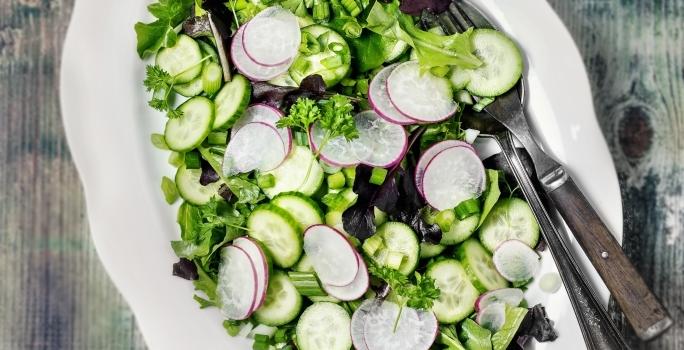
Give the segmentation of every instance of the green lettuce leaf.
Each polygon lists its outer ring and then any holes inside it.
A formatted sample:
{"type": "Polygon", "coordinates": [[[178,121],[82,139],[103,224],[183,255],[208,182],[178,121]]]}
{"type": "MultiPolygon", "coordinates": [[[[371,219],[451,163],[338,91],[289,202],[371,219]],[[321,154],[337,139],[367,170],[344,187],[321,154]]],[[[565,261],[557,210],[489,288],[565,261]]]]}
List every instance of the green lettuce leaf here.
{"type": "Polygon", "coordinates": [[[194,0],[161,0],[148,6],[148,11],[158,19],[150,23],[146,23],[140,22],[136,23],[134,28],[137,36],[137,51],[140,57],[143,58],[156,53],[160,48],[174,46],[177,40],[177,35],[175,28],[187,18],[191,16],[194,4],[194,0]]]}
{"type": "Polygon", "coordinates": [[[487,190],[484,197],[485,198],[483,207],[478,225],[478,227],[482,224],[500,197],[501,193],[499,186],[499,178],[500,172],[497,170],[487,169],[487,190]]]}

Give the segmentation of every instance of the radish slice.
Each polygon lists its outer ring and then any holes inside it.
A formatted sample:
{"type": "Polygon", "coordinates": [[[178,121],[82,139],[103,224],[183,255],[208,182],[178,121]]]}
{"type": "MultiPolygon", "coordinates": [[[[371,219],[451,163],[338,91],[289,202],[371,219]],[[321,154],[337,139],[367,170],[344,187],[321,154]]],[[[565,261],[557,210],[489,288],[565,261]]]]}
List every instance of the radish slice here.
{"type": "Polygon", "coordinates": [[[359,265],[358,271],[353,281],[348,285],[341,287],[330,285],[324,283],[322,287],[329,295],[343,301],[349,301],[358,299],[363,296],[368,289],[369,285],[369,276],[367,267],[361,255],[357,253],[357,258],[359,265]]]}
{"type": "Polygon", "coordinates": [[[417,121],[409,118],[396,109],[392,103],[387,92],[387,87],[386,83],[389,76],[398,64],[394,64],[384,68],[374,77],[369,86],[368,93],[368,100],[373,109],[383,118],[392,123],[403,125],[415,124],[417,121]]]}
{"type": "Polygon", "coordinates": [[[420,194],[424,196],[422,188],[423,178],[425,170],[427,166],[434,157],[442,151],[448,148],[455,147],[466,147],[474,150],[474,148],[469,144],[465,142],[457,140],[447,140],[435,144],[430,147],[424,151],[419,160],[416,166],[416,171],[414,175],[415,184],[420,194]]]}
{"type": "Polygon", "coordinates": [[[503,288],[490,291],[483,294],[476,300],[475,305],[475,310],[479,311],[483,309],[489,305],[496,303],[503,303],[515,307],[519,306],[523,299],[523,290],[516,288],[503,288]]]}
{"type": "Polygon", "coordinates": [[[231,49],[231,54],[232,60],[237,69],[244,75],[253,81],[265,81],[270,80],[286,72],[289,68],[292,62],[292,59],[282,64],[275,66],[269,66],[261,65],[253,61],[246,53],[243,46],[242,41],[245,26],[238,29],[232,40],[231,49]]]}
{"type": "Polygon", "coordinates": [[[330,140],[320,150],[320,148],[325,136],[325,131],[316,124],[314,124],[310,130],[310,142],[315,152],[320,151],[320,157],[326,162],[334,166],[345,167],[357,165],[360,162],[353,152],[352,147],[352,142],[348,141],[342,136],[337,137],[330,140]]]}
{"type": "Polygon", "coordinates": [[[506,308],[505,304],[501,303],[495,303],[489,305],[483,309],[479,311],[476,317],[476,322],[481,326],[493,332],[496,332],[504,325],[506,317],[506,308]]]}
{"type": "Polygon", "coordinates": [[[493,261],[496,269],[505,279],[511,282],[526,282],[533,278],[537,273],[541,265],[540,256],[524,242],[517,240],[507,240],[500,244],[495,250],[493,254],[493,261]]]}
{"type": "Polygon", "coordinates": [[[256,269],[257,285],[256,299],[251,312],[253,312],[263,305],[266,297],[266,292],[268,287],[269,275],[269,271],[268,262],[261,246],[254,241],[253,239],[245,237],[240,237],[233,240],[233,245],[244,250],[248,255],[254,264],[256,269]]]}
{"type": "Polygon", "coordinates": [[[222,314],[227,318],[233,320],[240,320],[247,319],[251,314],[254,303],[257,296],[257,275],[255,267],[248,254],[241,248],[234,246],[230,246],[222,249],[221,254],[221,262],[219,268],[218,281],[216,293],[220,301],[222,314]]]}
{"type": "Polygon", "coordinates": [[[438,323],[433,313],[429,311],[420,311],[408,307],[404,307],[400,315],[400,307],[396,304],[386,301],[381,304],[374,306],[366,316],[364,328],[364,337],[366,345],[369,350],[396,350],[400,349],[413,350],[426,350],[430,348],[434,342],[437,335],[438,327],[438,323]],[[399,315],[399,321],[395,329],[395,323],[399,315]]]}
{"type": "Polygon", "coordinates": [[[370,166],[379,167],[390,167],[401,161],[408,147],[408,140],[406,132],[402,126],[391,123],[381,118],[373,111],[365,111],[355,115],[356,126],[360,136],[352,142],[352,150],[356,157],[363,163],[370,166]]]}
{"type": "Polygon", "coordinates": [[[464,200],[479,197],[485,189],[486,175],[482,162],[474,151],[466,147],[452,147],[441,151],[430,160],[423,175],[422,184],[424,197],[429,204],[436,209],[441,210],[452,209],[464,200]]]}
{"type": "Polygon", "coordinates": [[[321,282],[328,285],[342,287],[351,284],[355,279],[359,269],[359,260],[356,252],[345,236],[330,226],[322,225],[312,225],[304,232],[304,251],[309,258],[321,282]]]}
{"type": "Polygon", "coordinates": [[[277,167],[286,157],[285,145],[278,132],[274,127],[262,122],[255,122],[244,125],[231,139],[227,146],[224,158],[223,169],[224,175],[231,176],[236,174],[249,172],[253,170],[268,171],[277,167]]]}
{"type": "Polygon", "coordinates": [[[231,139],[241,127],[249,123],[256,122],[263,122],[275,128],[285,143],[286,153],[290,152],[293,142],[293,138],[291,130],[288,128],[277,128],[277,122],[284,116],[281,111],[265,104],[259,104],[251,105],[235,123],[231,129],[231,139]]]}
{"type": "Polygon", "coordinates": [[[265,66],[278,66],[287,63],[292,60],[297,53],[301,40],[301,34],[297,17],[289,11],[279,6],[274,6],[265,9],[259,13],[250,21],[245,26],[244,34],[241,39],[245,52],[251,60],[258,64],[265,66]]]}
{"type": "Polygon", "coordinates": [[[365,328],[366,318],[369,313],[375,306],[383,302],[377,299],[366,299],[357,309],[354,313],[351,320],[351,333],[352,341],[353,345],[356,350],[368,350],[370,349],[366,346],[364,330],[365,328]]]}
{"type": "Polygon", "coordinates": [[[437,122],[447,119],[457,111],[458,105],[453,99],[453,95],[449,81],[434,75],[428,71],[422,73],[418,61],[410,61],[401,64],[394,69],[387,79],[387,91],[391,102],[398,111],[408,118],[429,123],[437,122]]]}

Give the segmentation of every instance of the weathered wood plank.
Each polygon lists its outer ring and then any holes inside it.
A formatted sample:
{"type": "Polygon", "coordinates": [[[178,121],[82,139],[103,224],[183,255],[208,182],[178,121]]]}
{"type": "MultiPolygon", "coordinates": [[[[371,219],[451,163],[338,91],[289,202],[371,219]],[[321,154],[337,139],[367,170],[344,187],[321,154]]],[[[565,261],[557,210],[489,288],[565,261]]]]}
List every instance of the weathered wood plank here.
{"type": "Polygon", "coordinates": [[[132,314],[103,270],[90,241],[83,197],[78,176],[71,160],[61,124],[58,100],[58,76],[62,44],[74,0],[10,0],[0,2],[0,123],[0,236],[0,277],[0,349],[132,349],[145,348],[135,326],[132,314]]]}
{"type": "Polygon", "coordinates": [[[640,344],[632,337],[634,348],[649,349],[684,349],[684,236],[684,201],[682,195],[684,180],[684,48],[682,41],[684,30],[684,1],[648,1],[625,0],[619,1],[589,0],[549,0],[571,32],[581,51],[590,76],[598,118],[611,150],[618,172],[622,191],[625,217],[625,249],[654,291],[669,309],[676,323],[664,337],[647,344],[640,344]]]}

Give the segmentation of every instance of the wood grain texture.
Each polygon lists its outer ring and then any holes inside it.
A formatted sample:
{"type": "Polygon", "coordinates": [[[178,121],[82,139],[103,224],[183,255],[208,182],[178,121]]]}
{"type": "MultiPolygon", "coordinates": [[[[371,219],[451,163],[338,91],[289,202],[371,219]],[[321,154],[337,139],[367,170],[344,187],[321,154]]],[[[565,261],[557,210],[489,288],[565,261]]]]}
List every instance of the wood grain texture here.
{"type": "MultiPolygon", "coordinates": [[[[0,326],[0,349],[141,349],[145,347],[129,310],[101,267],[89,237],[82,191],[66,145],[58,108],[58,77],[61,48],[73,0],[2,0],[0,4],[0,165],[0,326]]],[[[682,188],[684,177],[684,21],[684,0],[548,0],[565,22],[580,48],[591,79],[599,121],[610,146],[619,173],[625,210],[625,248],[635,264],[669,309],[676,323],[665,336],[648,344],[633,342],[635,349],[684,349],[684,244],[682,234],[684,215],[682,188]]]]}
{"type": "Polygon", "coordinates": [[[135,349],[145,347],[135,327],[133,316],[105,273],[90,241],[83,197],[78,175],[71,161],[60,118],[58,95],[58,76],[62,44],[73,2],[69,0],[2,0],[0,6],[0,291],[0,349],[135,349]]]}

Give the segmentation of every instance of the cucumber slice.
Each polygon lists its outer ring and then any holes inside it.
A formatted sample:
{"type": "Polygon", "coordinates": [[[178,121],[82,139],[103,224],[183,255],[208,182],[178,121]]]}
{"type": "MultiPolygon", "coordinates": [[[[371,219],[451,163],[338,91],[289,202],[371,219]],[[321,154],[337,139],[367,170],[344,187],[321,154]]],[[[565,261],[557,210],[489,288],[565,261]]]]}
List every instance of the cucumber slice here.
{"type": "Polygon", "coordinates": [[[178,169],[175,176],[175,182],[181,197],[186,201],[192,204],[199,205],[203,205],[209,203],[213,197],[217,195],[219,189],[223,182],[219,181],[209,184],[206,186],[202,186],[199,181],[201,174],[201,169],[187,169],[185,165],[181,165],[178,169]]]}
{"type": "Polygon", "coordinates": [[[232,76],[232,80],[224,85],[215,97],[216,111],[216,116],[213,125],[213,129],[225,130],[231,127],[238,120],[249,104],[251,93],[251,85],[247,79],[241,75],[237,75],[232,76]]]}
{"type": "Polygon", "coordinates": [[[321,75],[328,89],[340,82],[348,73],[350,69],[351,61],[350,49],[343,37],[330,28],[320,25],[312,25],[301,29],[303,35],[313,36],[318,41],[320,48],[320,52],[310,55],[300,54],[291,66],[289,70],[290,75],[294,81],[298,84],[306,77],[313,74],[317,74],[321,75]],[[334,47],[338,52],[333,51],[334,47]]]}
{"type": "Polygon", "coordinates": [[[281,193],[295,191],[300,192],[307,196],[313,195],[323,182],[324,178],[324,172],[310,150],[304,146],[296,146],[281,165],[275,169],[263,174],[272,174],[275,179],[275,186],[263,189],[264,192],[270,199],[281,193]]]}
{"type": "Polygon", "coordinates": [[[313,304],[304,311],[297,324],[296,331],[296,340],[298,349],[303,350],[348,350],[352,347],[352,343],[350,329],[351,320],[349,314],[340,306],[332,303],[324,302],[313,304]]]}
{"type": "Polygon", "coordinates": [[[398,254],[403,256],[398,269],[402,274],[407,275],[411,274],[415,269],[419,258],[420,248],[418,240],[415,233],[408,225],[398,222],[387,222],[380,226],[374,236],[381,237],[384,247],[376,252],[372,257],[375,262],[381,265],[386,265],[388,258],[398,254]]]}
{"type": "Polygon", "coordinates": [[[445,259],[428,266],[427,275],[434,279],[436,285],[441,291],[440,297],[435,302],[432,310],[439,321],[443,323],[454,323],[462,320],[472,313],[474,309],[474,303],[479,294],[477,290],[471,283],[465,270],[458,261],[451,259],[445,259]]]}
{"type": "Polygon", "coordinates": [[[304,253],[298,262],[292,269],[297,272],[314,272],[314,269],[310,258],[305,254],[304,253]]]}
{"type": "Polygon", "coordinates": [[[448,245],[454,245],[462,242],[467,239],[473,234],[476,229],[478,225],[480,216],[477,214],[468,217],[463,220],[459,220],[458,218],[454,218],[454,220],[450,226],[449,231],[443,232],[442,239],[439,244],[448,245]]]}
{"type": "Polygon", "coordinates": [[[439,244],[433,244],[422,242],[420,244],[420,258],[423,259],[427,259],[432,258],[439,255],[440,254],[446,249],[446,246],[439,244]]]}
{"type": "Polygon", "coordinates": [[[512,239],[520,240],[533,248],[537,245],[539,238],[539,227],[533,214],[527,202],[521,199],[515,198],[509,198],[498,201],[480,227],[480,240],[487,249],[492,252],[504,241],[512,239]]]}
{"type": "Polygon", "coordinates": [[[302,253],[302,235],[296,222],[287,212],[280,208],[269,204],[257,206],[247,220],[248,235],[257,240],[265,246],[276,265],[285,268],[293,266],[299,259],[302,253]]]}
{"type": "Polygon", "coordinates": [[[470,82],[472,70],[459,68],[457,67],[453,67],[449,79],[451,83],[453,91],[455,91],[464,89],[468,84],[470,82]]]}
{"type": "Polygon", "coordinates": [[[190,82],[183,84],[175,84],[172,89],[179,94],[186,97],[193,97],[199,95],[203,92],[203,85],[201,77],[194,79],[190,82]]]}
{"type": "Polygon", "coordinates": [[[172,47],[163,49],[159,51],[156,57],[155,64],[161,68],[174,78],[175,82],[180,84],[189,82],[199,76],[202,70],[203,65],[201,63],[203,56],[199,46],[196,41],[186,35],[182,34],[178,36],[176,44],[172,47]]]}
{"type": "Polygon", "coordinates": [[[305,230],[310,226],[323,223],[323,214],[319,206],[310,198],[298,192],[290,192],[280,194],[273,199],[271,203],[276,206],[281,208],[288,212],[295,220],[299,224],[301,231],[305,230]]]}
{"type": "Polygon", "coordinates": [[[489,253],[480,243],[478,240],[471,238],[462,243],[458,249],[456,255],[468,274],[474,286],[481,292],[509,287],[508,286],[508,281],[502,277],[496,269],[489,253]]]}
{"type": "Polygon", "coordinates": [[[483,65],[469,72],[470,79],[465,88],[472,94],[483,97],[494,97],[504,93],[513,87],[521,77],[523,69],[523,61],[521,52],[515,43],[503,33],[493,29],[475,29],[471,37],[472,42],[475,49],[475,54],[483,63],[483,65]]]}
{"type": "Polygon", "coordinates": [[[270,326],[280,326],[288,323],[294,320],[300,313],[302,307],[303,299],[289,278],[287,274],[281,271],[277,271],[271,276],[266,294],[266,299],[264,303],[253,315],[257,322],[270,326]]]}
{"type": "Polygon", "coordinates": [[[211,100],[204,97],[195,97],[190,99],[177,108],[182,112],[182,116],[175,118],[171,118],[167,121],[164,134],[166,142],[170,149],[179,152],[186,152],[198,147],[211,131],[211,126],[214,119],[214,106],[211,100]]]}
{"type": "Polygon", "coordinates": [[[313,302],[316,303],[327,302],[336,304],[341,302],[341,300],[331,296],[311,296],[307,297],[313,302]]]}

